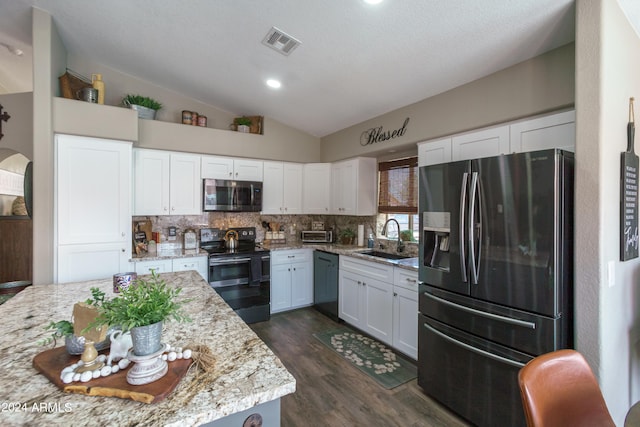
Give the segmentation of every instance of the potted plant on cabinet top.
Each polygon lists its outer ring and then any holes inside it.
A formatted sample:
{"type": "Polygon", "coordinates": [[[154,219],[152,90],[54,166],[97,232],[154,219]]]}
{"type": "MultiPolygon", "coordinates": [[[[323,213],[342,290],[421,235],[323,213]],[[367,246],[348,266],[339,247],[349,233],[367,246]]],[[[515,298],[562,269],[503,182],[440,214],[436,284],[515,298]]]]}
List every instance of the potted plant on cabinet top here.
{"type": "Polygon", "coordinates": [[[122,99],[122,104],[128,107],[137,111],[139,118],[146,119],[155,119],[156,113],[161,107],[162,109],[162,104],[155,100],[151,98],[138,95],[128,94],[122,99]]]}
{"type": "Polygon", "coordinates": [[[235,118],[234,120],[238,132],[249,133],[250,131],[250,127],[252,123],[251,119],[250,119],[246,117],[235,118]]]}
{"type": "Polygon", "coordinates": [[[182,306],[188,301],[179,299],[182,288],[172,288],[153,271],[150,279],[138,278],[133,285],[121,291],[120,296],[113,299],[104,301],[99,309],[99,316],[96,320],[97,324],[117,325],[121,327],[123,332],[130,331],[133,343],[133,351],[136,356],[145,356],[159,351],[162,347],[161,338],[162,328],[164,320],[190,321],[182,306]]]}

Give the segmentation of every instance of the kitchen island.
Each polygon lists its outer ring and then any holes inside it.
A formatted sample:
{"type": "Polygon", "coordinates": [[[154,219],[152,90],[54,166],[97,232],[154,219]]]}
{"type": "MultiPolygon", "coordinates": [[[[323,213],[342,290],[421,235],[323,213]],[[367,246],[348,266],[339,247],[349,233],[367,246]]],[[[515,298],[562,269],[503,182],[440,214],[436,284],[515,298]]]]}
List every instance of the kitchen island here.
{"type": "Polygon", "coordinates": [[[188,323],[167,322],[164,327],[163,342],[176,346],[186,347],[190,344],[204,344],[211,350],[216,362],[214,374],[205,382],[196,380],[198,371],[193,366],[167,399],[154,404],[139,403],[132,400],[64,393],[32,367],[33,356],[51,347],[42,347],[36,343],[51,334],[44,329],[51,321],[70,320],[73,304],[91,297],[90,287],[97,287],[106,292],[108,298],[115,296],[111,278],[77,283],[31,286],[0,306],[0,313],[4,322],[4,332],[0,340],[0,353],[2,364],[0,371],[0,424],[4,426],[13,425],[82,425],[193,426],[213,422],[212,426],[227,425],[232,418],[232,425],[242,425],[243,420],[254,412],[267,411],[279,421],[280,398],[295,391],[296,381],[274,354],[195,271],[160,274],[170,286],[182,286],[182,296],[191,300],[185,307],[192,321],[188,323]]]}

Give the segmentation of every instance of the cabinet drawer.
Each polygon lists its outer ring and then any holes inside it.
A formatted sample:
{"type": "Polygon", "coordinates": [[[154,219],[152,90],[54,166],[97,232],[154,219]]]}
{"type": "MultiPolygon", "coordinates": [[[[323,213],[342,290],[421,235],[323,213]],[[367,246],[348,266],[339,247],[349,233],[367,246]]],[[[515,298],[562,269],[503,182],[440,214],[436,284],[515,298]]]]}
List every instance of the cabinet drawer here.
{"type": "Polygon", "coordinates": [[[367,277],[383,281],[389,283],[393,283],[394,275],[394,267],[378,263],[347,256],[340,256],[340,269],[348,271],[367,277]]]}
{"type": "Polygon", "coordinates": [[[418,272],[396,267],[394,270],[394,285],[413,291],[418,291],[418,272]]]}
{"type": "Polygon", "coordinates": [[[274,265],[283,264],[287,264],[295,262],[307,262],[312,260],[312,249],[301,249],[299,250],[293,250],[271,251],[271,263],[274,265]]]}
{"type": "Polygon", "coordinates": [[[152,270],[158,274],[172,271],[172,264],[171,260],[156,260],[154,261],[142,261],[134,263],[136,273],[141,274],[151,274],[152,270]]]}

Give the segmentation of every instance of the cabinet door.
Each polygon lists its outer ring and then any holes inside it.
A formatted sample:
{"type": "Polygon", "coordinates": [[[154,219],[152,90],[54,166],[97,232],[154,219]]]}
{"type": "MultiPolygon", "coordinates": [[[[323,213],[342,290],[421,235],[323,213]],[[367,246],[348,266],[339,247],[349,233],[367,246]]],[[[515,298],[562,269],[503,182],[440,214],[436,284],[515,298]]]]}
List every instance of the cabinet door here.
{"type": "Polygon", "coordinates": [[[509,138],[509,126],[505,126],[507,125],[476,131],[452,137],[452,161],[476,159],[479,158],[497,156],[501,154],[508,154],[510,149],[509,138]]]}
{"type": "Polygon", "coordinates": [[[140,149],[134,150],[134,180],[133,215],[169,215],[169,206],[170,154],[164,151],[140,149]]]}
{"type": "Polygon", "coordinates": [[[263,189],[263,201],[262,214],[278,214],[283,213],[283,203],[284,189],[283,185],[284,173],[284,166],[282,162],[264,162],[263,189]]]}
{"type": "Polygon", "coordinates": [[[302,164],[290,163],[283,163],[283,205],[285,214],[298,214],[302,213],[302,192],[303,170],[302,164]]]}
{"type": "Polygon", "coordinates": [[[286,310],[290,308],[292,304],[291,297],[291,289],[292,285],[291,276],[291,264],[285,265],[272,265],[271,270],[271,313],[274,313],[286,310]]]}
{"type": "Polygon", "coordinates": [[[364,301],[363,306],[365,309],[364,319],[365,323],[364,330],[372,336],[389,345],[393,345],[393,340],[392,336],[393,330],[393,286],[392,284],[373,279],[363,278],[362,292],[364,301]]]}
{"type": "Polygon", "coordinates": [[[413,291],[400,287],[395,286],[394,289],[393,314],[393,347],[399,350],[414,359],[417,359],[418,321],[418,295],[417,290],[413,291]]]}
{"type": "Polygon", "coordinates": [[[168,272],[171,272],[173,268],[171,259],[166,259],[164,260],[159,260],[143,261],[135,262],[135,269],[136,273],[140,275],[145,274],[151,274],[153,270],[156,274],[168,272]]]}
{"type": "Polygon", "coordinates": [[[418,163],[420,167],[437,164],[447,163],[452,161],[452,138],[444,138],[444,139],[429,141],[418,143],[418,163]]]}
{"type": "Polygon", "coordinates": [[[196,271],[206,280],[208,280],[208,256],[199,256],[197,257],[191,257],[185,258],[173,259],[172,264],[172,271],[176,272],[181,271],[187,271],[192,270],[196,271]]]}
{"type": "Polygon", "coordinates": [[[130,257],[130,243],[120,243],[78,244],[57,246],[57,279],[56,283],[64,283],[109,278],[115,273],[130,271],[131,268],[128,261],[130,257]]]}
{"type": "Polygon", "coordinates": [[[56,135],[57,159],[55,168],[56,180],[56,195],[57,245],[91,243],[130,242],[131,224],[131,143],[94,138],[65,135],[56,135]]]}
{"type": "Polygon", "coordinates": [[[198,215],[202,213],[201,200],[202,184],[200,166],[201,168],[201,157],[196,155],[172,153],[170,157],[170,193],[171,215],[198,215]]]}
{"type": "Polygon", "coordinates": [[[249,181],[263,181],[263,161],[240,159],[234,159],[234,178],[238,180],[249,181]]]}
{"type": "Polygon", "coordinates": [[[331,163],[315,163],[313,164],[305,164],[303,168],[303,213],[308,214],[320,214],[324,215],[329,214],[330,210],[331,182],[331,163]]]}
{"type": "Polygon", "coordinates": [[[234,159],[225,157],[213,156],[202,156],[201,161],[201,178],[220,179],[228,180],[233,178],[234,159]]]}
{"type": "Polygon", "coordinates": [[[292,302],[292,307],[301,307],[313,304],[313,290],[312,263],[295,263],[291,265],[291,280],[292,286],[291,290],[292,294],[291,298],[292,302]]]}
{"type": "Polygon", "coordinates": [[[355,215],[356,209],[357,184],[356,181],[357,175],[356,164],[351,160],[346,162],[340,162],[332,165],[332,211],[334,214],[349,215],[355,215]]]}
{"type": "Polygon", "coordinates": [[[361,296],[362,281],[359,276],[350,272],[340,271],[339,276],[339,317],[346,322],[358,327],[362,327],[364,323],[361,306],[361,296]]]}
{"type": "Polygon", "coordinates": [[[512,152],[525,152],[541,150],[553,148],[558,148],[573,152],[575,149],[575,111],[570,111],[515,123],[510,126],[510,143],[512,152]]]}

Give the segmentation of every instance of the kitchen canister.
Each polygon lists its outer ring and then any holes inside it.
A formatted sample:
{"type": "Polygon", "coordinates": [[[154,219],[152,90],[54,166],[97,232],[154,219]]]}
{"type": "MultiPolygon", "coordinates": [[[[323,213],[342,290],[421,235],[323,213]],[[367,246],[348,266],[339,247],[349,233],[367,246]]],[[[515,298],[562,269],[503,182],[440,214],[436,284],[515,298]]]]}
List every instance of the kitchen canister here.
{"type": "Polygon", "coordinates": [[[132,285],[137,278],[137,272],[127,272],[125,273],[120,273],[114,274],[113,279],[113,292],[118,293],[122,290],[126,289],[132,285]]]}
{"type": "Polygon", "coordinates": [[[97,96],[97,103],[100,104],[104,104],[105,94],[105,85],[102,79],[102,75],[100,74],[92,74],[92,87],[98,91],[97,96]]]}
{"type": "Polygon", "coordinates": [[[76,93],[77,98],[80,100],[92,103],[97,103],[98,99],[98,91],[95,89],[91,87],[85,87],[76,93]]]}

